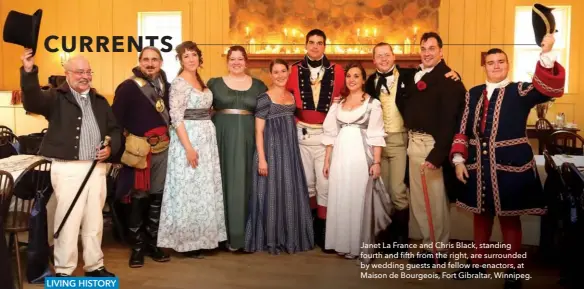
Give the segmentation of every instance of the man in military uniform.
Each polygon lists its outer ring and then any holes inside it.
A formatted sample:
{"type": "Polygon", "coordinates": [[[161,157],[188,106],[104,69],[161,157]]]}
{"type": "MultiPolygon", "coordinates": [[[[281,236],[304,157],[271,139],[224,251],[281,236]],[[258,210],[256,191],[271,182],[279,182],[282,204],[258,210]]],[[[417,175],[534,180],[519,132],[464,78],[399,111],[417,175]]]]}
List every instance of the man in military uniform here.
{"type": "Polygon", "coordinates": [[[163,262],[171,259],[166,253],[156,246],[159,221],[166,174],[169,140],[168,129],[170,122],[168,107],[169,84],[164,73],[161,69],[163,59],[159,50],[154,47],[145,47],[139,55],[139,66],[132,69],[132,76],[117,87],[112,108],[117,119],[124,131],[125,141],[125,147],[120,159],[124,166],[119,176],[119,184],[117,190],[124,203],[129,203],[127,216],[128,220],[128,240],[132,247],[129,266],[133,268],[142,267],[144,263],[144,255],[148,254],[154,261],[163,262]]]}
{"type": "Polygon", "coordinates": [[[333,99],[338,98],[343,87],[345,75],[344,70],[340,65],[330,62],[324,54],[326,43],[326,36],[324,32],[318,29],[313,29],[306,36],[306,47],[307,53],[304,59],[292,65],[287,87],[294,95],[297,108],[297,125],[299,132],[301,156],[307,180],[311,204],[311,207],[316,214],[314,225],[316,243],[324,252],[331,252],[324,249],[325,242],[328,182],[323,173],[324,162],[326,147],[321,143],[323,131],[322,125],[333,99]]]}

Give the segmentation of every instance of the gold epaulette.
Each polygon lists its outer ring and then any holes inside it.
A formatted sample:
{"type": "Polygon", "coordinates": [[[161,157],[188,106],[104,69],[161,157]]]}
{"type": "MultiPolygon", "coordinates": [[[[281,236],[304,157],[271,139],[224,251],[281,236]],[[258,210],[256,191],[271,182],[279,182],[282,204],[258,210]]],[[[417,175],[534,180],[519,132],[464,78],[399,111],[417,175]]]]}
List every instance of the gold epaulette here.
{"type": "Polygon", "coordinates": [[[146,80],[143,79],[139,77],[133,76],[131,76],[130,79],[131,79],[135,82],[136,82],[139,87],[142,87],[146,85],[147,84],[146,80]]]}

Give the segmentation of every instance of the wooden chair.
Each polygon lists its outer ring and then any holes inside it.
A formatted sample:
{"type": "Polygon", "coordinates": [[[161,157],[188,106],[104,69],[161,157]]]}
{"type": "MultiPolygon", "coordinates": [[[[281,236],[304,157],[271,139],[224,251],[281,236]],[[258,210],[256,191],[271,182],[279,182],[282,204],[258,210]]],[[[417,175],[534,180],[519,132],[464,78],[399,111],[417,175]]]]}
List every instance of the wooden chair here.
{"type": "Polygon", "coordinates": [[[0,224],[4,224],[8,211],[13,193],[14,184],[14,180],[11,174],[8,172],[0,170],[0,224]]]}
{"type": "Polygon", "coordinates": [[[7,142],[11,143],[15,143],[18,139],[18,137],[11,131],[0,131],[0,143],[7,142]]]}
{"type": "Polygon", "coordinates": [[[567,188],[558,166],[547,150],[543,151],[545,162],[544,166],[547,177],[544,184],[545,201],[548,208],[548,213],[540,218],[540,239],[539,250],[544,261],[548,263],[558,261],[558,251],[560,250],[561,236],[560,229],[564,220],[561,218],[566,196],[565,196],[567,188]]]}
{"type": "Polygon", "coordinates": [[[2,125],[0,125],[0,133],[6,131],[12,133],[13,133],[13,130],[10,128],[6,126],[2,125]]]}
{"type": "Polygon", "coordinates": [[[575,288],[576,282],[580,280],[578,266],[574,266],[575,262],[580,262],[584,256],[584,248],[580,247],[584,240],[582,233],[584,230],[584,200],[583,196],[584,190],[584,176],[573,163],[564,163],[561,167],[562,175],[566,182],[569,194],[567,200],[563,213],[564,219],[568,219],[563,229],[562,252],[560,252],[563,260],[560,266],[560,283],[569,288],[575,288]]]}
{"type": "Polygon", "coordinates": [[[11,271],[11,260],[8,248],[6,246],[4,225],[13,194],[14,181],[12,175],[8,172],[0,170],[0,237],[3,239],[0,239],[0,276],[0,284],[5,284],[1,287],[13,288],[14,281],[12,277],[13,275],[11,271]]]}
{"type": "Polygon", "coordinates": [[[541,118],[536,121],[535,126],[536,133],[538,141],[538,150],[540,155],[542,154],[546,147],[546,145],[548,141],[549,136],[554,132],[554,128],[553,126],[548,120],[544,118],[541,118]]]}
{"type": "Polygon", "coordinates": [[[14,245],[17,263],[17,269],[19,284],[19,288],[23,289],[23,275],[21,267],[21,263],[19,247],[18,233],[29,231],[29,222],[31,215],[31,211],[33,207],[36,194],[43,194],[52,189],[50,174],[51,161],[42,159],[32,164],[25,169],[15,182],[13,195],[14,203],[13,209],[8,212],[5,224],[6,226],[5,231],[10,234],[9,240],[9,246],[14,245]]]}
{"type": "Polygon", "coordinates": [[[559,154],[574,155],[584,155],[584,138],[576,133],[569,131],[561,130],[555,132],[550,135],[546,144],[546,149],[553,155],[559,154]]]}

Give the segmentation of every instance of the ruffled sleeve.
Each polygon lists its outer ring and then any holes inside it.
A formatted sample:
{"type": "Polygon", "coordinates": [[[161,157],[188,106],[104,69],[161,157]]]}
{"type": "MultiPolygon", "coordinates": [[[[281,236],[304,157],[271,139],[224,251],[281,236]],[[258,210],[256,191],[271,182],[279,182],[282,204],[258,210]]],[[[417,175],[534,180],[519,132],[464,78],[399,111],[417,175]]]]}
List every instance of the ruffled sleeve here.
{"type": "Polygon", "coordinates": [[[339,103],[333,103],[329,109],[327,115],[323,124],[323,131],[322,144],[327,145],[334,145],[336,138],[340,128],[337,119],[337,114],[339,103]]]}
{"type": "Polygon", "coordinates": [[[372,106],[368,125],[366,133],[367,143],[368,145],[373,146],[386,147],[385,136],[384,124],[381,105],[380,101],[374,98],[370,105],[372,106]]]}
{"type": "Polygon", "coordinates": [[[255,116],[256,117],[262,119],[266,119],[269,113],[271,101],[267,93],[263,93],[258,96],[256,109],[255,116]]]}
{"type": "Polygon", "coordinates": [[[190,91],[190,85],[185,81],[179,78],[176,78],[171,85],[171,88],[169,96],[169,114],[170,112],[172,126],[176,129],[183,123],[184,119],[184,114],[187,107],[187,104],[190,91]]]}

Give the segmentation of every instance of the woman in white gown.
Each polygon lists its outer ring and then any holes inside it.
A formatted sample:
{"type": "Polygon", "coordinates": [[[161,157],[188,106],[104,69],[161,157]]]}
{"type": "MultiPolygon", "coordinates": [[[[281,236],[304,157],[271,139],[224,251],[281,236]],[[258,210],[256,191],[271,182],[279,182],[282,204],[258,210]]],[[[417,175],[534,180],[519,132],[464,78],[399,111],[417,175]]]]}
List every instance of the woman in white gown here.
{"type": "Polygon", "coordinates": [[[329,181],[329,190],[325,245],[326,249],[332,249],[349,259],[359,258],[365,262],[371,261],[370,254],[375,250],[363,248],[362,244],[375,244],[375,236],[390,224],[391,202],[380,177],[380,163],[382,148],[386,145],[384,139],[385,135],[381,104],[379,100],[372,98],[363,91],[366,75],[364,68],[359,63],[350,63],[346,69],[345,90],[339,103],[334,103],[331,107],[323,125],[324,135],[322,143],[327,146],[323,172],[329,181]]]}
{"type": "Polygon", "coordinates": [[[210,117],[210,110],[213,100],[213,96],[210,90],[206,88],[197,70],[202,62],[201,50],[192,41],[186,41],[176,48],[181,65],[181,71],[172,83],[169,102],[172,125],[170,132],[170,142],[168,164],[158,237],[158,247],[171,248],[189,257],[202,258],[201,249],[213,249],[227,239],[222,185],[215,126],[210,117]]]}

